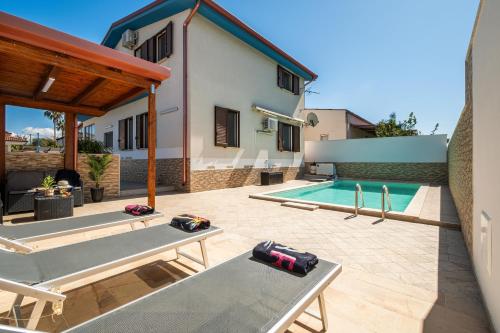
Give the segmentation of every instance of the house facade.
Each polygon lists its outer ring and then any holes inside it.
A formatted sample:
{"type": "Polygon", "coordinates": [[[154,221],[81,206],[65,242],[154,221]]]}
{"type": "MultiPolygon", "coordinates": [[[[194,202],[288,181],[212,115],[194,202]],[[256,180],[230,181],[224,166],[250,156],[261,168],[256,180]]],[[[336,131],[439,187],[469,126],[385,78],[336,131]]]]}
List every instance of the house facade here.
{"type": "MultiPolygon", "coordinates": [[[[316,75],[212,1],[204,0],[199,2],[185,0],[181,1],[157,1],[113,24],[102,44],[171,68],[172,76],[157,89],[157,181],[187,191],[197,191],[240,186],[258,183],[260,171],[270,168],[283,170],[286,179],[296,178],[302,173],[304,162],[304,122],[300,116],[304,109],[304,83],[315,79],[316,75]],[[132,29],[137,38],[134,47],[124,47],[122,36],[127,29],[132,29]]],[[[139,182],[145,181],[147,173],[147,111],[147,99],[139,94],[131,101],[109,112],[104,116],[83,121],[82,132],[85,137],[93,137],[121,155],[121,180],[139,182]]]]}
{"type": "Polygon", "coordinates": [[[500,208],[498,204],[498,194],[495,189],[500,183],[500,175],[498,171],[500,164],[500,150],[494,146],[500,139],[500,134],[496,126],[500,120],[498,90],[500,83],[500,45],[499,41],[500,21],[500,1],[481,0],[467,54],[465,64],[465,105],[449,144],[448,155],[450,189],[460,218],[462,231],[473,265],[475,274],[480,285],[484,302],[490,315],[492,331],[500,331],[500,263],[498,259],[500,255],[500,208]]]}
{"type": "Polygon", "coordinates": [[[302,115],[306,123],[304,134],[306,141],[337,140],[375,137],[375,125],[356,114],[346,109],[305,109],[302,115]]]}

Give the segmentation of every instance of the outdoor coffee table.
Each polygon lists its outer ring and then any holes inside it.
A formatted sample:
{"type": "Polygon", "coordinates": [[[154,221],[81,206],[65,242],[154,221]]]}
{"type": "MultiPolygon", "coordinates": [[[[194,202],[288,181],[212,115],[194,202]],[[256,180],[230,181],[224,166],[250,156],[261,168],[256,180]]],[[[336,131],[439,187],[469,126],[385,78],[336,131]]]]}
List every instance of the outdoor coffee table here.
{"type": "Polygon", "coordinates": [[[73,216],[73,203],[74,199],[72,195],[68,196],[62,195],[47,196],[43,196],[39,195],[34,197],[34,210],[35,220],[43,220],[59,218],[68,217],[73,216]]]}

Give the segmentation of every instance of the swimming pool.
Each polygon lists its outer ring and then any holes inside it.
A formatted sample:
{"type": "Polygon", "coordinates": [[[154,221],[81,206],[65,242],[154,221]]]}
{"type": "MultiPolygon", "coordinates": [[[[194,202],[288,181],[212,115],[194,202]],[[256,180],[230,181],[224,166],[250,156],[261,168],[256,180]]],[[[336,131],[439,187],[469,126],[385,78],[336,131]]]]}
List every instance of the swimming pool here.
{"type": "MultiPolygon", "coordinates": [[[[334,182],[321,183],[317,185],[307,186],[278,192],[268,193],[266,195],[273,197],[289,199],[296,199],[306,201],[340,205],[347,206],[355,206],[355,188],[356,184],[360,184],[364,195],[365,208],[369,208],[381,210],[381,190],[383,185],[387,186],[389,190],[392,207],[392,211],[399,212],[404,212],[419,189],[421,185],[413,183],[396,183],[372,181],[348,180],[338,180],[334,182]]],[[[359,204],[361,208],[361,198],[359,204]]],[[[388,208],[386,202],[386,210],[388,208]]]]}

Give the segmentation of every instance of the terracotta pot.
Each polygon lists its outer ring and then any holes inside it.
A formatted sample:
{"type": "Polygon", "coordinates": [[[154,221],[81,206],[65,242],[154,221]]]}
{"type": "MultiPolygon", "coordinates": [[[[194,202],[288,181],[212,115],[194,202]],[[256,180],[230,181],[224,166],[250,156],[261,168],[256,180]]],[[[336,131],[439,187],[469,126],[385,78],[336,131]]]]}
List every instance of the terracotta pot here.
{"type": "Polygon", "coordinates": [[[54,196],[54,190],[53,188],[51,189],[45,189],[45,196],[49,197],[54,196]]]}

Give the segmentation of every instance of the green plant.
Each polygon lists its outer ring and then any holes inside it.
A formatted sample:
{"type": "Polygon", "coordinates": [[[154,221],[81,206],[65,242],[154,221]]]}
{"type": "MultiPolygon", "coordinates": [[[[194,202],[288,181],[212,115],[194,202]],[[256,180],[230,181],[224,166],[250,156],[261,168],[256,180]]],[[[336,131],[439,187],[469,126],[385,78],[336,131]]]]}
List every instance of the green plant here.
{"type": "Polygon", "coordinates": [[[103,142],[91,139],[82,139],[78,141],[78,150],[80,153],[91,154],[106,154],[111,153],[110,149],[106,147],[105,147],[103,142]]]}
{"type": "Polygon", "coordinates": [[[395,113],[391,113],[388,120],[383,120],[376,124],[376,136],[379,137],[409,136],[414,136],[419,135],[419,131],[415,127],[417,123],[417,120],[413,112],[409,114],[408,119],[403,121],[404,122],[397,121],[395,113]]]}
{"type": "Polygon", "coordinates": [[[51,189],[55,185],[55,181],[53,177],[49,175],[43,179],[43,180],[41,184],[42,187],[47,190],[51,189]]]}
{"type": "Polygon", "coordinates": [[[100,155],[91,155],[87,154],[87,162],[86,162],[90,169],[89,174],[90,179],[94,181],[96,188],[100,188],[100,182],[102,177],[112,161],[112,155],[108,154],[100,155]]]}

